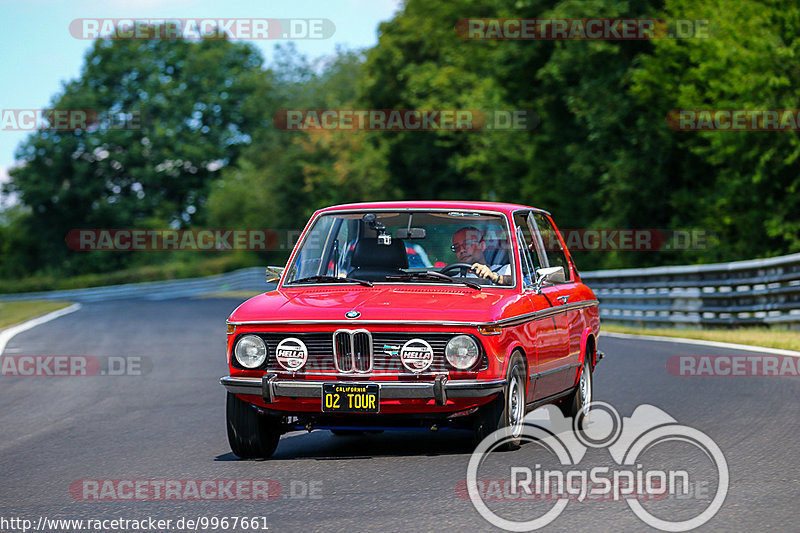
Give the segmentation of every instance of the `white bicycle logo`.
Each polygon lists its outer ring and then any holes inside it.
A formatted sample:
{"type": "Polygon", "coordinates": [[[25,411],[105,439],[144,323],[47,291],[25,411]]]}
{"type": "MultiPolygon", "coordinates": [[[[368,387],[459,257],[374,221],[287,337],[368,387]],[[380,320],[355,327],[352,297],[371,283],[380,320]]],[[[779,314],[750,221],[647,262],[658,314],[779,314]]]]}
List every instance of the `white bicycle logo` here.
{"type": "MultiPolygon", "coordinates": [[[[627,504],[637,517],[649,525],[662,531],[679,532],[691,530],[707,522],[719,511],[726,497],[729,484],[729,473],[727,463],[721,450],[713,440],[701,431],[681,424],[665,412],[651,405],[644,404],[636,408],[630,418],[621,419],[617,411],[608,403],[594,401],[591,405],[592,424],[580,431],[583,420],[581,415],[571,422],[573,431],[568,431],[570,422],[564,418],[556,407],[548,406],[553,430],[525,423],[522,434],[523,441],[535,441],[555,455],[561,465],[567,467],[579,463],[588,448],[607,448],[614,461],[621,466],[633,466],[644,452],[657,444],[672,441],[682,441],[698,448],[714,463],[718,478],[717,489],[713,498],[701,513],[688,520],[672,521],[661,519],[648,512],[637,498],[624,498],[627,504]]],[[[509,520],[498,515],[487,506],[479,489],[478,470],[490,453],[512,438],[506,429],[500,429],[489,435],[477,446],[470,459],[467,471],[467,488],[470,500],[482,517],[494,525],[508,531],[521,532],[539,529],[549,524],[561,514],[569,502],[569,495],[560,495],[553,506],[543,516],[527,521],[509,520]]]]}

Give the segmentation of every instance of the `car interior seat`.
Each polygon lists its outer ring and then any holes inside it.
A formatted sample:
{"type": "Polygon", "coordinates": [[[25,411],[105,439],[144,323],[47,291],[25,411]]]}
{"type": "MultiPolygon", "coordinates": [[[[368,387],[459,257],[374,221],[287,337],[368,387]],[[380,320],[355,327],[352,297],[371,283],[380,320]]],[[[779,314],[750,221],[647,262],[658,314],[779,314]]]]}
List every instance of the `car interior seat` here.
{"type": "Polygon", "coordinates": [[[498,238],[493,238],[493,236],[500,235],[505,235],[504,231],[499,229],[494,231],[486,231],[485,234],[484,241],[486,245],[486,249],[484,251],[484,256],[489,266],[511,264],[509,253],[508,253],[506,241],[498,238]]]}
{"type": "Polygon", "coordinates": [[[393,239],[390,245],[379,244],[376,237],[371,238],[361,238],[356,242],[350,262],[352,269],[349,274],[350,277],[372,281],[385,281],[385,276],[389,275],[404,274],[403,269],[408,268],[408,257],[403,239],[393,239]]]}

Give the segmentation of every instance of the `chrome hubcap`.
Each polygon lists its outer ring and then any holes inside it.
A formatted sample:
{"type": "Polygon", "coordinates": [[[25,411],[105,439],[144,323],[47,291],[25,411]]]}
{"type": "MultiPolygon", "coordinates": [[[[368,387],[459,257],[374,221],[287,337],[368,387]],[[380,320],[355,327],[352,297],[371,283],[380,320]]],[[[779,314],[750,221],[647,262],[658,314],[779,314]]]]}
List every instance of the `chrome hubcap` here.
{"type": "Polygon", "coordinates": [[[585,364],[581,374],[580,383],[579,382],[581,401],[581,410],[584,415],[588,415],[589,411],[589,405],[592,401],[591,372],[588,364],[585,364]]]}
{"type": "Polygon", "coordinates": [[[522,385],[518,376],[514,376],[509,385],[508,404],[508,423],[511,428],[512,436],[516,438],[521,435],[524,415],[524,401],[522,397],[522,385]]]}

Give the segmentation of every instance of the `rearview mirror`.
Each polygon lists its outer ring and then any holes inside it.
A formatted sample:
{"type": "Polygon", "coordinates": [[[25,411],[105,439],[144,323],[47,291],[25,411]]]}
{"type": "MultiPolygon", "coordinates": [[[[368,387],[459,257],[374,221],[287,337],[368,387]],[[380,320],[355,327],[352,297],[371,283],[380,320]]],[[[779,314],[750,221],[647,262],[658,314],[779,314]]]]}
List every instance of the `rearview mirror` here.
{"type": "Polygon", "coordinates": [[[426,228],[416,228],[412,227],[410,228],[401,228],[396,231],[396,238],[403,239],[424,239],[426,236],[426,228]]]}

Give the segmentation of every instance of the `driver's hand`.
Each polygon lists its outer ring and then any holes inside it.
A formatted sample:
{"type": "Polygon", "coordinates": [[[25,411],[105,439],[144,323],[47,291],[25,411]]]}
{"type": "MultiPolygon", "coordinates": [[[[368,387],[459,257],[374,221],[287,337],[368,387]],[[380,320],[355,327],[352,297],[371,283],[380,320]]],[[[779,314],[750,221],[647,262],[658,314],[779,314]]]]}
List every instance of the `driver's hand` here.
{"type": "Polygon", "coordinates": [[[488,266],[480,263],[474,263],[471,268],[474,273],[481,278],[488,278],[493,282],[497,282],[499,275],[491,270],[488,266]]]}

